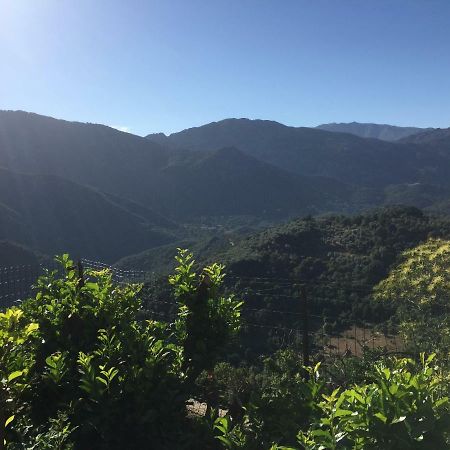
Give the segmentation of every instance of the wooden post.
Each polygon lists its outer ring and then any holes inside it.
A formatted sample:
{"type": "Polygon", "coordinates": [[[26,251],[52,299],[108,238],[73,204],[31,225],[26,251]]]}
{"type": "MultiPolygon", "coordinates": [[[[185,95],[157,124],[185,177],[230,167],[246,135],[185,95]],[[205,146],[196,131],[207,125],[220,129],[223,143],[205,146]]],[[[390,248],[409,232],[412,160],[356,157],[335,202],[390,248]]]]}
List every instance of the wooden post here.
{"type": "Polygon", "coordinates": [[[305,289],[302,285],[300,292],[301,300],[303,308],[303,339],[302,343],[303,357],[303,366],[310,366],[309,343],[309,328],[308,305],[308,300],[305,289]]]}

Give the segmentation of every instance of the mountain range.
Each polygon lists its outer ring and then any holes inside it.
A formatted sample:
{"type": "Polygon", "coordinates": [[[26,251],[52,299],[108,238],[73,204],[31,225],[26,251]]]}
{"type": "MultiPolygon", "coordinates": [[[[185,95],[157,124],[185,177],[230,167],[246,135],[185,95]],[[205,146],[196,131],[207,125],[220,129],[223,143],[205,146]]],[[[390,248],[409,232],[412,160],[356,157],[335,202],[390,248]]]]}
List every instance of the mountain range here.
{"type": "Polygon", "coordinates": [[[450,130],[419,130],[394,142],[317,128],[289,127],[273,121],[229,119],[186,130],[167,136],[161,133],[140,137],[102,125],[70,122],[21,111],[0,111],[0,240],[13,241],[45,255],[67,250],[76,255],[114,261],[132,254],[188,240],[205,239],[207,224],[226,233],[237,224],[243,229],[248,224],[265,226],[299,216],[329,213],[352,213],[383,204],[404,203],[429,208],[450,204],[450,130]]]}
{"type": "MultiPolygon", "coordinates": [[[[345,133],[338,133],[303,127],[290,127],[271,121],[240,119],[227,119],[198,127],[188,129],[168,136],[157,134],[146,136],[153,142],[175,149],[208,151],[225,147],[235,147],[254,157],[288,171],[302,175],[329,177],[342,182],[370,187],[379,188],[392,184],[426,182],[449,184],[449,162],[450,154],[449,139],[445,141],[447,148],[436,149],[418,144],[414,139],[414,135],[397,143],[365,138],[345,133]]],[[[438,131],[431,131],[426,133],[431,142],[438,131]]]]}

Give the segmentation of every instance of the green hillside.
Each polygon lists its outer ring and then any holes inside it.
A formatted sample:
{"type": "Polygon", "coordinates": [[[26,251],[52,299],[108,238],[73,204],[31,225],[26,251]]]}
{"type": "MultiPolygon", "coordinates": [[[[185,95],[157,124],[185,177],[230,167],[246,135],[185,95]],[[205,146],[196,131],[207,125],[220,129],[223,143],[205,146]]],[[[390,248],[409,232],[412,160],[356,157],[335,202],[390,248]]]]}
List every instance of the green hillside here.
{"type": "Polygon", "coordinates": [[[27,265],[36,266],[39,264],[39,260],[37,256],[34,252],[27,248],[19,244],[12,242],[0,240],[0,268],[12,266],[29,266],[27,265]]]}
{"type": "MultiPolygon", "coordinates": [[[[270,285],[273,293],[282,293],[286,286],[291,284],[291,292],[296,293],[291,283],[307,283],[312,311],[333,318],[342,324],[349,320],[372,321],[387,319],[385,311],[377,310],[377,305],[367,301],[373,286],[384,278],[401,253],[406,249],[413,247],[431,237],[450,237],[450,220],[426,216],[420,210],[413,208],[387,208],[352,217],[339,216],[299,219],[277,227],[271,228],[244,239],[223,253],[213,257],[225,262],[232,278],[249,278],[250,286],[259,291],[270,285]]],[[[280,301],[275,294],[275,299],[270,296],[264,301],[271,306],[275,306],[273,302],[280,301]]],[[[298,309],[302,305],[288,300],[287,307],[298,309]]],[[[251,301],[260,302],[261,298],[255,298],[251,301]]]]}
{"type": "Polygon", "coordinates": [[[0,239],[13,240],[24,244],[34,250],[50,255],[58,254],[69,250],[75,257],[98,258],[111,262],[125,255],[136,252],[143,248],[164,244],[174,239],[177,229],[170,221],[163,221],[159,215],[155,215],[156,221],[151,220],[153,214],[147,210],[145,215],[138,215],[136,210],[127,210],[124,204],[117,203],[114,198],[100,192],[54,176],[39,176],[19,174],[0,168],[0,207],[3,212],[0,216],[0,239]]]}
{"type": "MultiPolygon", "coordinates": [[[[353,216],[333,215],[315,218],[311,217],[295,220],[243,237],[235,236],[231,239],[219,238],[202,243],[187,241],[170,244],[124,259],[120,263],[120,268],[133,267],[167,275],[173,268],[173,259],[177,247],[190,248],[195,252],[199,266],[218,260],[226,264],[227,286],[245,296],[247,306],[295,312],[301,312],[303,307],[299,295],[299,284],[305,284],[312,314],[324,317],[329,323],[341,326],[355,322],[381,322],[389,319],[389,309],[370,300],[373,287],[386,276],[404,250],[416,246],[431,237],[450,238],[450,220],[426,215],[416,208],[408,207],[391,207],[353,216]]],[[[269,325],[283,322],[287,317],[268,314],[265,319],[269,325]]]]}

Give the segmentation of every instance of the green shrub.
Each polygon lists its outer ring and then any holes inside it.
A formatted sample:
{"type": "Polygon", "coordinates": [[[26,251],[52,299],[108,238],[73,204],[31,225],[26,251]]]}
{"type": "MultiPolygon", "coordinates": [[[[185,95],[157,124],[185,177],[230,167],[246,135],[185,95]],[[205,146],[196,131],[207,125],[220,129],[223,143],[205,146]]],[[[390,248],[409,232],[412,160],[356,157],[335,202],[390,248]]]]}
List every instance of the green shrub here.
{"type": "Polygon", "coordinates": [[[221,420],[217,428],[219,435],[230,440],[233,436],[241,441],[245,438],[245,448],[254,449],[269,448],[273,442],[281,442],[291,445],[295,444],[299,426],[307,426],[314,415],[317,408],[317,403],[324,388],[324,384],[319,378],[319,364],[313,369],[308,369],[303,367],[300,356],[290,350],[278,351],[273,357],[264,358],[262,368],[237,368],[221,365],[217,367],[214,373],[218,391],[226,394],[221,398],[232,400],[231,404],[224,407],[233,406],[237,400],[242,406],[242,414],[236,414],[236,408],[229,408],[229,416],[226,423],[221,420]]]}
{"type": "Polygon", "coordinates": [[[186,251],[179,251],[177,273],[170,279],[179,303],[179,313],[174,323],[139,320],[142,316],[138,285],[118,285],[113,282],[109,270],[94,271],[87,270],[82,279],[67,254],[57,259],[63,267],[63,276],[57,276],[57,272],[48,272],[37,281],[37,296],[24,302],[20,308],[13,308],[0,315],[0,374],[1,378],[0,433],[2,440],[5,429],[9,449],[91,449],[191,448],[185,437],[190,435],[191,424],[186,413],[186,403],[194,390],[193,375],[212,366],[226,350],[228,341],[239,331],[240,303],[232,297],[220,297],[218,290],[223,279],[223,266],[216,264],[206,267],[200,275],[192,270],[192,256],[186,251]]]}
{"type": "Polygon", "coordinates": [[[179,339],[183,346],[185,357],[185,369],[192,382],[204,370],[212,370],[216,362],[226,355],[230,344],[237,336],[240,329],[240,318],[242,302],[236,299],[233,295],[224,297],[220,295],[219,290],[225,277],[224,266],[215,263],[206,267],[198,274],[194,269],[195,261],[192,254],[185,250],[180,249],[177,258],[178,266],[175,270],[175,274],[169,277],[169,282],[174,288],[175,297],[179,305],[178,319],[175,323],[179,339]]]}
{"type": "Polygon", "coordinates": [[[373,370],[374,382],[369,384],[356,385],[341,392],[337,388],[318,405],[321,411],[321,417],[305,432],[301,431],[298,436],[299,443],[307,450],[332,449],[382,449],[386,450],[411,449],[442,449],[449,448],[448,435],[450,428],[449,401],[437,369],[433,364],[434,354],[426,359],[422,354],[421,364],[416,364],[412,359],[398,359],[391,370],[382,362],[376,365],[373,370]]]}
{"type": "MultiPolygon", "coordinates": [[[[67,427],[72,429],[71,438],[76,448],[143,448],[150,438],[155,442],[168,443],[173,435],[172,424],[184,422],[183,374],[181,370],[183,359],[182,347],[178,345],[172,331],[165,325],[149,321],[143,322],[136,319],[140,306],[137,294],[140,287],[131,285],[119,286],[114,284],[108,271],[87,271],[85,280],[79,280],[71,259],[66,255],[58,259],[64,268],[64,276],[58,279],[53,271],[40,278],[37,284],[38,291],[36,297],[23,303],[21,312],[28,321],[37,324],[39,336],[27,350],[34,353],[34,363],[29,370],[30,385],[16,399],[28,409],[24,413],[35,429],[35,437],[43,442],[54,438],[58,417],[67,416],[67,427]],[[48,433],[41,433],[41,429],[48,429],[48,433]]],[[[12,441],[25,442],[30,430],[26,427],[17,427],[11,435],[12,441]]]]}

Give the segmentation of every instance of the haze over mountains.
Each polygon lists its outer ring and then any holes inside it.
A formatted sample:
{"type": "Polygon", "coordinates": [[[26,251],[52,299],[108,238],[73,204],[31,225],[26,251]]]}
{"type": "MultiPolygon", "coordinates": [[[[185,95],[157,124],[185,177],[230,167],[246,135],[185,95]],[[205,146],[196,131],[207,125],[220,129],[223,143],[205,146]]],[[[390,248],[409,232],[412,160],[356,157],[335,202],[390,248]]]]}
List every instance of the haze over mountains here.
{"type": "Polygon", "coordinates": [[[432,130],[431,128],[403,127],[384,124],[362,123],[352,122],[350,123],[330,123],[317,126],[316,128],[328,131],[347,133],[366,138],[374,138],[387,141],[396,141],[400,139],[426,131],[432,130]]]}
{"type": "Polygon", "coordinates": [[[69,122],[20,111],[0,111],[0,239],[18,242],[42,253],[51,254],[67,250],[76,255],[113,261],[147,249],[180,241],[200,232],[199,222],[226,225],[243,216],[248,223],[274,223],[298,216],[331,212],[355,212],[382,204],[403,203],[433,208],[450,200],[450,132],[446,130],[424,130],[392,142],[315,128],[289,127],[273,121],[229,119],[182,131],[171,135],[155,134],[143,138],[102,125],[69,122]]]}

